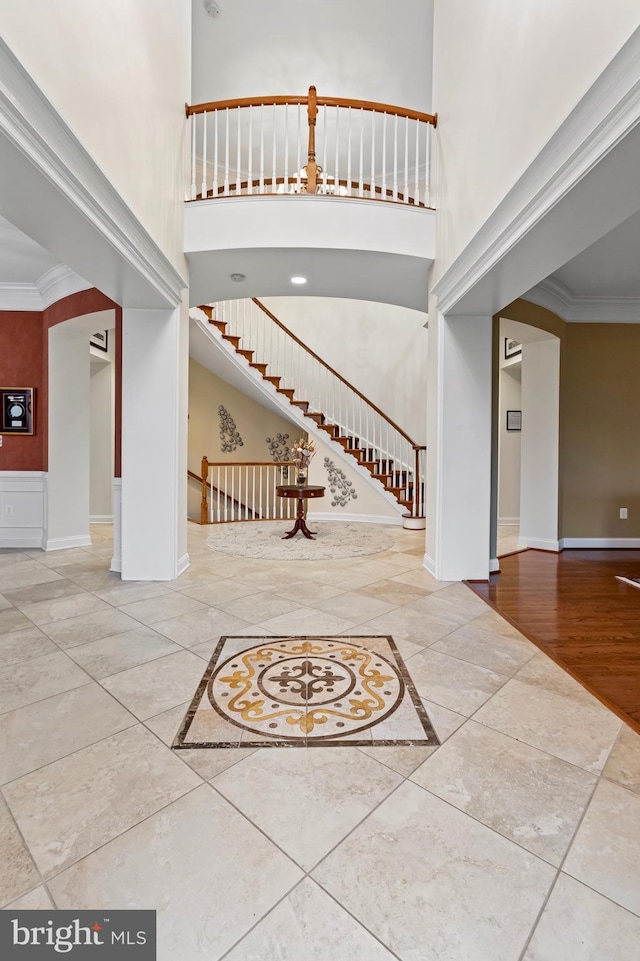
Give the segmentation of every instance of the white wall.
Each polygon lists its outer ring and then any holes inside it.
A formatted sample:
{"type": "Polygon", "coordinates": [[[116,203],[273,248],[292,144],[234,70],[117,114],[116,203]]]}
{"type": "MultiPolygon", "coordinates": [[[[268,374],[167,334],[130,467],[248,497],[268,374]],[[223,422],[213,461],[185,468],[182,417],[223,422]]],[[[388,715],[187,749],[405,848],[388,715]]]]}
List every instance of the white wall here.
{"type": "Polygon", "coordinates": [[[521,495],[520,500],[520,528],[519,545],[551,550],[558,550],[559,427],[560,340],[548,334],[547,339],[523,344],[522,365],[521,495]]]}
{"type": "Polygon", "coordinates": [[[182,213],[185,121],[184,103],[190,99],[190,6],[187,0],[104,0],[98,4],[80,0],[65,0],[64,4],[41,0],[17,3],[12,0],[0,0],[3,39],[59,112],[176,268],[183,269],[182,238],[182,213]]]}
{"type": "Polygon", "coordinates": [[[114,376],[113,365],[108,358],[101,362],[92,357],[90,371],[90,518],[92,523],[109,523],[112,519],[113,466],[114,450],[114,376]]]}
{"type": "MultiPolygon", "coordinates": [[[[521,362],[519,357],[516,363],[502,364],[499,373],[499,470],[498,493],[498,524],[519,524],[520,510],[521,448],[521,431],[506,430],[507,410],[521,410],[521,362]]],[[[500,338],[500,351],[504,350],[504,338],[500,338]]]]}
{"type": "Polygon", "coordinates": [[[402,524],[401,513],[387,500],[382,491],[377,490],[357,471],[351,468],[345,460],[339,457],[331,446],[314,441],[317,452],[311,460],[308,479],[310,484],[325,486],[326,490],[323,498],[308,502],[308,515],[311,520],[321,520],[325,519],[390,524],[402,524]],[[345,505],[332,504],[340,494],[340,481],[333,495],[329,485],[329,471],[324,458],[329,458],[338,472],[342,472],[346,480],[352,483],[352,489],[356,496],[350,498],[345,505]]]}
{"type": "Polygon", "coordinates": [[[432,0],[328,0],[306,7],[297,0],[280,0],[276,3],[254,0],[222,0],[220,17],[213,19],[206,14],[200,0],[193,0],[193,102],[268,94],[280,95],[305,94],[310,84],[316,84],[319,95],[349,97],[385,102],[425,111],[431,110],[432,0]]]}
{"type": "Polygon", "coordinates": [[[424,443],[426,435],[426,377],[427,347],[426,314],[406,308],[365,301],[312,297],[270,297],[262,299],[266,306],[309,347],[371,400],[418,443],[424,443]]]}
{"type": "Polygon", "coordinates": [[[438,183],[434,201],[438,211],[438,260],[435,267],[438,277],[464,247],[639,24],[640,8],[636,0],[619,0],[604,7],[600,0],[538,0],[534,3],[515,3],[511,0],[486,0],[482,3],[470,3],[466,0],[443,0],[435,5],[434,44],[434,108],[440,117],[437,131],[438,183]]]}

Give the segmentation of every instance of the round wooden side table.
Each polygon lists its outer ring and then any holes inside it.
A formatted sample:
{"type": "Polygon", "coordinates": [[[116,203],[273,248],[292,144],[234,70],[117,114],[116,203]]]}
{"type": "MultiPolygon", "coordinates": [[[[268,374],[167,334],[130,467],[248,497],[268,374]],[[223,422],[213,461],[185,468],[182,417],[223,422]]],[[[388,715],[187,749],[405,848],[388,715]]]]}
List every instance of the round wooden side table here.
{"type": "Polygon", "coordinates": [[[276,491],[278,497],[297,499],[296,521],[293,529],[286,534],[282,539],[288,539],[294,537],[297,532],[301,531],[306,538],[310,539],[314,539],[313,535],[318,532],[311,532],[308,528],[305,521],[306,508],[305,507],[305,501],[310,498],[323,497],[325,493],[325,487],[302,484],[300,485],[283,485],[277,486],[276,491]]]}

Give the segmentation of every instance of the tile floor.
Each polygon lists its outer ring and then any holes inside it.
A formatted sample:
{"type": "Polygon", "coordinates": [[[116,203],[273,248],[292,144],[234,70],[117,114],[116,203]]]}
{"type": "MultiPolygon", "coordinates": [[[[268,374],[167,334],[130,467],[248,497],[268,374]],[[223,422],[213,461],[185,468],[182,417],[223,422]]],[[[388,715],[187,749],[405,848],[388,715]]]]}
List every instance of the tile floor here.
{"type": "Polygon", "coordinates": [[[123,583],[109,571],[110,529],[94,528],[92,548],[47,554],[37,551],[0,551],[0,905],[9,908],[157,908],[160,961],[392,961],[626,961],[637,956],[640,939],[640,738],[462,585],[436,582],[421,568],[423,534],[393,529],[394,547],[379,555],[340,561],[277,563],[217,555],[204,544],[211,530],[189,525],[191,568],[174,584],[123,583]],[[392,635],[442,744],[329,746],[292,750],[286,747],[170,748],[221,636],[279,638],[295,634],[392,635]]]}

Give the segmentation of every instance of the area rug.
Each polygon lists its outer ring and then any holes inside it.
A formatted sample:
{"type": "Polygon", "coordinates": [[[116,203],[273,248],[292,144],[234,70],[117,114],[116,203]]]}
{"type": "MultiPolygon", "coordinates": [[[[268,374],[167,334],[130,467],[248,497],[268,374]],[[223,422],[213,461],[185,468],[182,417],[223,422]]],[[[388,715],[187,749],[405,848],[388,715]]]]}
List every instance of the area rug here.
{"type": "Polygon", "coordinates": [[[439,745],[439,741],[396,645],[390,636],[305,636],[268,637],[221,637],[173,743],[173,749],[340,746],[439,745]]]}
{"type": "Polygon", "coordinates": [[[207,546],[214,551],[237,556],[274,560],[307,560],[338,559],[379,553],[391,549],[394,539],[382,525],[355,524],[326,522],[309,522],[311,530],[318,533],[312,541],[298,532],[293,539],[283,540],[283,536],[293,527],[294,520],[220,524],[207,539],[207,546]]]}
{"type": "Polygon", "coordinates": [[[617,574],[616,579],[617,579],[632,586],[639,587],[640,589],[640,577],[636,577],[618,576],[617,574]]]}

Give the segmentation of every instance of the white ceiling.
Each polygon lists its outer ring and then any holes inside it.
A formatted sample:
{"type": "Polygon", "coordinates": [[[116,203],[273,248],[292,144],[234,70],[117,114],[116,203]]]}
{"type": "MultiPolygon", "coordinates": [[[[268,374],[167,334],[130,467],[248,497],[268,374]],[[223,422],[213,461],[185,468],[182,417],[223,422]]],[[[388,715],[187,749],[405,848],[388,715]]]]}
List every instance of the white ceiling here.
{"type": "Polygon", "coordinates": [[[566,287],[576,297],[640,297],[640,212],[632,216],[554,273],[552,277],[566,287]]]}
{"type": "Polygon", "coordinates": [[[0,284],[35,284],[44,273],[59,265],[59,260],[5,219],[0,216],[0,284]]]}

